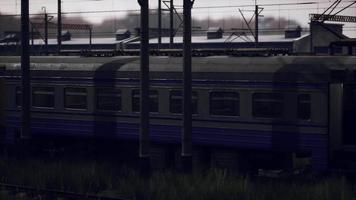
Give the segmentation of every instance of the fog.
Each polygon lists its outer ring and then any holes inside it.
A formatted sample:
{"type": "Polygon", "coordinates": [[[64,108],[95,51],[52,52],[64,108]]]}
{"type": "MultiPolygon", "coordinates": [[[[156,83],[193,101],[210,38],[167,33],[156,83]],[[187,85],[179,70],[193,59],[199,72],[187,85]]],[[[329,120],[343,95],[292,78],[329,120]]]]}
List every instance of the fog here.
{"type": "MultiPolygon", "coordinates": [[[[117,29],[124,28],[132,31],[140,25],[140,20],[139,13],[133,12],[119,18],[115,17],[109,18],[98,24],[92,24],[94,36],[103,37],[111,36],[117,29]]],[[[196,35],[200,32],[204,32],[209,27],[221,27],[227,32],[238,29],[248,32],[247,26],[241,18],[237,17],[232,17],[221,19],[215,19],[207,18],[201,19],[193,17],[192,25],[196,35]]],[[[283,31],[286,27],[294,27],[301,24],[294,20],[290,20],[283,18],[265,17],[260,20],[260,33],[271,34],[283,31]]],[[[1,16],[0,12],[0,32],[9,31],[20,31],[20,18],[12,16],[1,16]]],[[[63,15],[62,19],[63,23],[86,24],[91,24],[89,20],[79,15],[75,16],[63,15]]],[[[150,19],[150,27],[154,28],[158,27],[158,17],[156,12],[151,12],[150,19]]],[[[162,14],[162,24],[163,28],[169,28],[169,17],[168,13],[162,14]]],[[[42,23],[44,19],[44,15],[36,15],[31,17],[31,22],[38,22],[42,23]]],[[[78,30],[70,30],[73,34],[78,36],[83,35],[87,35],[86,31],[78,30]]],[[[182,23],[176,14],[174,20],[174,26],[177,27],[182,23]]],[[[56,29],[49,30],[50,37],[55,37],[56,29]]],[[[55,24],[58,20],[54,18],[50,21],[55,24]]],[[[254,27],[254,21],[253,19],[249,27],[254,27]]],[[[178,34],[182,31],[182,27],[178,30],[178,34]]]]}

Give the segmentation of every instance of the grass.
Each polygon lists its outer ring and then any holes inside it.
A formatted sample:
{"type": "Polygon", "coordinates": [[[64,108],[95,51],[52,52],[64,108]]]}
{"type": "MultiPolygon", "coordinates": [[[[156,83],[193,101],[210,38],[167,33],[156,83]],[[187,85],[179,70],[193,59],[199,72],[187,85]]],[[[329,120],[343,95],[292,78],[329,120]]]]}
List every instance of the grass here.
{"type": "MultiPolygon", "coordinates": [[[[159,172],[154,172],[149,179],[144,179],[140,177],[136,170],[126,167],[120,166],[107,162],[91,161],[55,160],[50,161],[41,159],[24,159],[18,160],[14,159],[6,160],[0,159],[0,181],[8,183],[19,184],[41,188],[49,188],[84,193],[88,193],[114,197],[122,197],[130,199],[181,200],[188,199],[201,200],[231,199],[252,200],[325,200],[349,200],[356,199],[355,188],[354,184],[348,181],[344,177],[310,178],[301,180],[297,179],[270,180],[259,179],[238,175],[231,173],[226,170],[212,169],[206,172],[197,173],[192,175],[185,175],[176,173],[171,171],[159,172]]],[[[6,191],[0,191],[0,199],[9,199],[6,191]]],[[[25,199],[21,197],[16,199],[25,199]]]]}

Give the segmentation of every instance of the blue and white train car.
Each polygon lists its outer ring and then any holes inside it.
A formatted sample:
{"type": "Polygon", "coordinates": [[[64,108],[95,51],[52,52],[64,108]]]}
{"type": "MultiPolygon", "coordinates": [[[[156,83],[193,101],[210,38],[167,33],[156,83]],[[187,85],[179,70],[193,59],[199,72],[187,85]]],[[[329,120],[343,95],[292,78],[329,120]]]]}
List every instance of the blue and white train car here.
{"type": "MultiPolygon", "coordinates": [[[[327,169],[333,156],[333,150],[346,145],[356,145],[356,137],[353,132],[356,128],[355,118],[356,106],[352,102],[356,100],[355,73],[356,57],[320,56],[286,57],[217,57],[193,58],[193,145],[198,146],[274,152],[310,153],[313,168],[319,170],[327,169]]],[[[33,138],[60,138],[64,137],[118,140],[138,140],[139,128],[140,93],[139,88],[139,57],[93,58],[64,57],[32,57],[31,62],[32,113],[31,128],[33,138]]],[[[151,121],[150,138],[152,142],[167,144],[179,144],[181,135],[182,103],[182,58],[152,57],[150,63],[150,75],[151,79],[150,98],[151,121]]],[[[5,143],[14,143],[19,134],[20,126],[21,93],[20,60],[15,57],[0,57],[0,85],[2,108],[0,116],[3,129],[0,140],[5,143]]]]}

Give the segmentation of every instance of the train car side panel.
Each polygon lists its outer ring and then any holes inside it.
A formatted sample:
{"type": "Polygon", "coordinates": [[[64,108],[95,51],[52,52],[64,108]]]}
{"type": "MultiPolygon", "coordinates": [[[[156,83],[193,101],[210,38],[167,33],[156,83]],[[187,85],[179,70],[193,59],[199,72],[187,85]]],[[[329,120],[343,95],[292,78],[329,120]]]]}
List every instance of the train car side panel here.
{"type": "Polygon", "coordinates": [[[338,147],[342,144],[343,120],[343,84],[341,83],[332,83],[330,84],[329,93],[329,131],[330,151],[332,151],[338,147]]]}
{"type": "Polygon", "coordinates": [[[4,142],[3,141],[3,138],[5,134],[5,126],[4,119],[5,121],[4,114],[5,116],[4,105],[7,94],[6,96],[5,92],[4,79],[0,77],[0,143],[4,142]]]}

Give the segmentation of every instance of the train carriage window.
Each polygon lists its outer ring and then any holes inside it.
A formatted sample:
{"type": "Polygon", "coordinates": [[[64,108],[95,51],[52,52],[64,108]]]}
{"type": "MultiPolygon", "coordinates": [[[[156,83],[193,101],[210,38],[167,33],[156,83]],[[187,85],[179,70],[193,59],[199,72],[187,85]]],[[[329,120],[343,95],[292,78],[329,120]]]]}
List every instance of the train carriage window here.
{"type": "Polygon", "coordinates": [[[231,116],[238,116],[239,114],[239,94],[235,92],[212,92],[210,95],[210,114],[212,115],[231,116]]]}
{"type": "Polygon", "coordinates": [[[279,93],[255,93],[253,96],[253,117],[270,118],[279,118],[283,117],[283,95],[279,93]]]}
{"type": "Polygon", "coordinates": [[[17,99],[15,99],[16,105],[17,107],[21,107],[22,105],[22,91],[21,87],[16,87],[15,92],[16,92],[15,96],[16,94],[15,98],[17,99]]]}
{"type": "Polygon", "coordinates": [[[121,91],[118,89],[112,89],[106,88],[108,89],[97,89],[97,109],[109,111],[121,111],[121,91]]]}
{"type": "MultiPolygon", "coordinates": [[[[159,100],[158,99],[158,91],[152,90],[150,90],[149,99],[149,106],[150,112],[155,112],[155,113],[159,112],[158,107],[159,100]]],[[[140,112],[140,90],[133,90],[132,93],[132,111],[135,112],[140,112]]]]}
{"type": "Polygon", "coordinates": [[[310,94],[302,94],[298,95],[298,118],[304,120],[309,120],[311,117],[311,98],[310,94]]]}
{"type": "Polygon", "coordinates": [[[84,88],[65,88],[65,108],[74,109],[87,109],[87,90],[84,88]]]}
{"type": "Polygon", "coordinates": [[[32,90],[32,106],[37,107],[49,108],[53,108],[54,106],[54,88],[52,87],[33,87],[32,90]]]}
{"type": "MultiPolygon", "coordinates": [[[[183,97],[182,94],[182,90],[174,90],[170,92],[170,112],[176,114],[181,114],[182,112],[183,107],[182,102],[183,97]]],[[[192,91],[192,112],[193,114],[197,114],[198,112],[198,108],[197,103],[198,105],[198,96],[197,92],[192,91]]]]}

